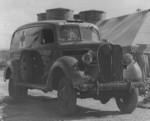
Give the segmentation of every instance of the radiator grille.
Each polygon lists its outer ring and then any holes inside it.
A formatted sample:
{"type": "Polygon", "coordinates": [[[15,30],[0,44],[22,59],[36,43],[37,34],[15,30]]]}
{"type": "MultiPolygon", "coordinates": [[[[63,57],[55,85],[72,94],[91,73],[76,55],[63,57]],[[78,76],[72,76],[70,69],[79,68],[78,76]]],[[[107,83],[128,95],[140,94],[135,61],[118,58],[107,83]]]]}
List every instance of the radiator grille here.
{"type": "Polygon", "coordinates": [[[119,45],[105,44],[104,45],[99,47],[97,56],[98,56],[99,69],[100,77],[101,77],[100,81],[105,82],[121,81],[123,78],[123,73],[122,56],[122,49],[119,45]]]}

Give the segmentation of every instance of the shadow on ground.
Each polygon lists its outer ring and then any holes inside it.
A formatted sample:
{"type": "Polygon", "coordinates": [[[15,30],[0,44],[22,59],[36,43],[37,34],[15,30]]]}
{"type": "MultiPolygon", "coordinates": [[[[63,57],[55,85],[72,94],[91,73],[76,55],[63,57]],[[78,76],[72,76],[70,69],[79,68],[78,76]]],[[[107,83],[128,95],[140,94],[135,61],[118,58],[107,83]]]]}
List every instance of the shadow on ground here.
{"type": "Polygon", "coordinates": [[[59,110],[57,104],[57,100],[56,98],[52,98],[41,96],[28,96],[28,98],[22,102],[18,102],[14,101],[8,97],[5,97],[4,101],[7,105],[4,109],[5,114],[7,114],[6,119],[7,120],[11,119],[11,121],[19,121],[19,120],[23,121],[27,120],[38,121],[45,121],[54,120],[52,121],[59,120],[75,120],[83,119],[89,117],[98,117],[98,118],[107,116],[112,115],[120,115],[122,114],[118,111],[104,111],[87,108],[79,106],[76,107],[76,111],[74,116],[68,117],[63,117],[59,112],[59,110]]]}
{"type": "Polygon", "coordinates": [[[143,102],[139,102],[137,107],[140,108],[146,109],[150,109],[150,101],[141,101],[143,102]]]}

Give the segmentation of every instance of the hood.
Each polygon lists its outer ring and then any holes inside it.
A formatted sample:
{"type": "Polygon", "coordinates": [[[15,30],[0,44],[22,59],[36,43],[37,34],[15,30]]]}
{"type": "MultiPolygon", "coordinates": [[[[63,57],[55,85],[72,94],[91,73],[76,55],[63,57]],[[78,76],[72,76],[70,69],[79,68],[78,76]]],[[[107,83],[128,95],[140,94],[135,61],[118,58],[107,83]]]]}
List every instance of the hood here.
{"type": "Polygon", "coordinates": [[[96,49],[100,46],[101,42],[92,42],[82,41],[78,41],[76,42],[69,42],[61,43],[59,46],[59,48],[66,49],[96,49]]]}

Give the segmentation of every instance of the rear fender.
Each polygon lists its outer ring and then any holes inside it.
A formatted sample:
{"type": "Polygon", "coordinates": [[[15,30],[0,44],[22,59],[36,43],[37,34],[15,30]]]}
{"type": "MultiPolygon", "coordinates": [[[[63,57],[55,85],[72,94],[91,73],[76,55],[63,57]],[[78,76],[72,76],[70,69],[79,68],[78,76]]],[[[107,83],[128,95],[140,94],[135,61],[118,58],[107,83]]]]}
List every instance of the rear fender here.
{"type": "Polygon", "coordinates": [[[3,80],[5,83],[7,79],[10,79],[11,71],[11,67],[10,66],[6,66],[3,74],[3,80]]]}
{"type": "MultiPolygon", "coordinates": [[[[53,88],[52,87],[53,84],[51,83],[54,83],[55,79],[54,81],[54,74],[56,69],[62,70],[60,71],[67,77],[69,81],[68,83],[70,83],[74,85],[76,84],[78,80],[80,80],[83,76],[84,74],[85,73],[79,70],[76,70],[75,67],[77,64],[78,60],[76,58],[68,56],[64,56],[62,57],[61,57],[55,61],[51,68],[49,72],[48,78],[47,79],[46,90],[51,91],[52,91],[53,88]]],[[[57,76],[59,76],[58,74],[57,76]]],[[[57,83],[58,85],[58,82],[57,83]]]]}
{"type": "Polygon", "coordinates": [[[19,59],[14,59],[7,61],[5,69],[4,68],[3,80],[6,82],[7,79],[10,79],[11,73],[13,72],[14,68],[16,65],[14,65],[15,63],[19,64],[19,59]]]}

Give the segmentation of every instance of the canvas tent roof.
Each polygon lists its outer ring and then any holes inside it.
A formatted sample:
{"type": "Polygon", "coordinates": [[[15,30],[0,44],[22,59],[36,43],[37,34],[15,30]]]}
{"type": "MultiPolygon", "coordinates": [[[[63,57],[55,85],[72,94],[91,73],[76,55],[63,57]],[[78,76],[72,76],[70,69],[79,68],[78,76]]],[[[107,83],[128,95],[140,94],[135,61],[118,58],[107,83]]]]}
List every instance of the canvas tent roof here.
{"type": "Polygon", "coordinates": [[[134,58],[138,63],[139,64],[142,71],[143,80],[144,80],[148,77],[150,77],[150,10],[144,10],[146,11],[135,12],[137,13],[122,16],[106,20],[97,22],[97,26],[98,26],[100,30],[102,35],[102,39],[107,39],[107,41],[112,43],[121,45],[123,47],[123,51],[124,53],[128,52],[133,54],[134,58]]]}
{"type": "Polygon", "coordinates": [[[150,45],[150,10],[144,10],[146,11],[135,12],[137,13],[122,16],[106,20],[97,22],[97,26],[98,26],[100,30],[102,35],[102,39],[107,39],[107,41],[112,43],[121,45],[122,46],[132,46],[145,45],[150,45]]]}

